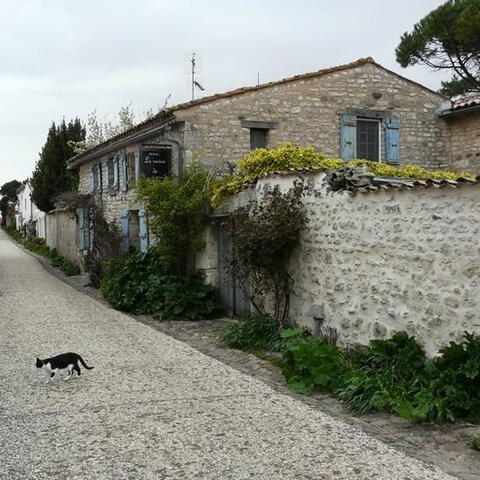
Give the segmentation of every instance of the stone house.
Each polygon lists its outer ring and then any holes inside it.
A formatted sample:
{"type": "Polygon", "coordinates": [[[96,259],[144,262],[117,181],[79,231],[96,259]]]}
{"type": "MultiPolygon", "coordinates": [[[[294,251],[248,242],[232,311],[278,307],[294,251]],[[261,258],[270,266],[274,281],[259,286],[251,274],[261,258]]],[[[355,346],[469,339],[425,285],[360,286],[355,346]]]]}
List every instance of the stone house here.
{"type": "Polygon", "coordinates": [[[449,133],[449,142],[448,146],[449,158],[449,168],[457,171],[461,170],[473,172],[480,172],[480,93],[471,95],[455,100],[450,107],[440,113],[440,117],[445,120],[449,133]]]}
{"type": "Polygon", "coordinates": [[[19,231],[25,228],[30,224],[34,230],[35,236],[39,238],[45,238],[46,234],[45,221],[45,213],[38,209],[38,208],[32,200],[31,196],[32,192],[29,181],[27,179],[17,190],[18,199],[15,213],[16,223],[16,227],[19,231]]]}
{"type": "MultiPolygon", "coordinates": [[[[71,159],[68,168],[78,170],[80,178],[79,193],[92,193],[102,201],[107,219],[117,221],[122,230],[124,249],[131,245],[144,249],[148,246],[147,214],[136,200],[132,186],[140,175],[154,176],[177,175],[194,160],[212,167],[226,169],[253,148],[277,146],[287,141],[300,145],[312,145],[330,157],[340,157],[344,159],[364,158],[397,165],[408,163],[434,169],[453,168],[472,168],[476,167],[474,159],[478,159],[478,112],[462,112],[436,92],[384,68],[369,57],[347,64],[260,85],[242,88],[170,107],[127,131],[71,159]],[[476,137],[468,142],[473,146],[465,154],[455,153],[466,135],[476,137]],[[462,140],[451,140],[452,132],[462,136],[462,140]],[[464,123],[469,125],[467,133],[462,127],[464,123]]],[[[80,214],[78,242],[81,250],[87,249],[89,240],[84,215],[80,214]]]]}

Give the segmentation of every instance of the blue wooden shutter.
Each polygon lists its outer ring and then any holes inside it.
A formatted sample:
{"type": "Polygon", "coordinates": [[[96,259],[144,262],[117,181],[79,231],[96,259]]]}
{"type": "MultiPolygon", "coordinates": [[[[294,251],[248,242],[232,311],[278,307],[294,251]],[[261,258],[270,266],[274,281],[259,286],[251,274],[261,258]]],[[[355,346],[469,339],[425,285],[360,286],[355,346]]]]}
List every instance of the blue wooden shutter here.
{"type": "Polygon", "coordinates": [[[84,208],[83,211],[83,236],[84,234],[83,243],[84,249],[89,249],[90,247],[90,228],[89,215],[88,208],[84,208]]]}
{"type": "Polygon", "coordinates": [[[148,229],[148,220],[147,211],[144,209],[139,209],[139,227],[140,247],[140,251],[144,252],[147,251],[149,242],[148,229]]]}
{"type": "Polygon", "coordinates": [[[128,188],[128,184],[127,163],[126,156],[124,153],[120,154],[120,184],[121,190],[122,192],[126,192],[128,188]]]}
{"type": "Polygon", "coordinates": [[[91,168],[91,193],[96,193],[97,181],[96,165],[94,163],[91,168]]]}
{"type": "Polygon", "coordinates": [[[399,164],[400,160],[400,128],[399,121],[396,117],[385,118],[385,154],[387,163],[395,164],[399,164]]]}
{"type": "Polygon", "coordinates": [[[355,159],[357,155],[357,147],[356,143],[357,131],[357,120],[356,116],[345,114],[341,116],[340,135],[340,152],[341,158],[345,161],[349,161],[355,159]]]}
{"type": "Polygon", "coordinates": [[[114,174],[113,187],[114,189],[118,189],[119,185],[119,173],[118,169],[119,165],[119,157],[117,154],[113,160],[113,168],[114,174]]]}
{"type": "Polygon", "coordinates": [[[77,214],[77,245],[80,250],[84,250],[85,248],[84,242],[85,234],[84,229],[85,225],[84,218],[84,209],[82,208],[77,208],[76,212],[77,214]]]}
{"type": "Polygon", "coordinates": [[[124,210],[121,214],[121,222],[122,244],[122,250],[124,251],[128,251],[130,245],[129,234],[129,226],[130,214],[128,210],[124,210]]]}

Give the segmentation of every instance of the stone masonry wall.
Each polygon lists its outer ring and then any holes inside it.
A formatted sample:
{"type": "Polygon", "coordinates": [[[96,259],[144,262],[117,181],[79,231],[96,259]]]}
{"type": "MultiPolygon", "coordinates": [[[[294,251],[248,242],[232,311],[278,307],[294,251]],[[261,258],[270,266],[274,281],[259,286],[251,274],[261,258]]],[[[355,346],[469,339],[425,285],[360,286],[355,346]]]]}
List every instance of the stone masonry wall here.
{"type": "Polygon", "coordinates": [[[371,63],[317,77],[282,84],[189,107],[175,112],[177,119],[192,122],[185,132],[186,155],[210,164],[223,165],[225,161],[235,162],[250,151],[249,129],[242,127],[241,120],[277,122],[277,128],[269,131],[268,147],[275,147],[287,141],[302,145],[312,145],[330,157],[340,157],[340,116],[350,109],[363,109],[387,111],[400,120],[400,155],[402,164],[409,163],[417,164],[430,168],[443,168],[448,165],[447,150],[447,128],[444,120],[439,119],[436,113],[444,99],[440,96],[372,64],[371,63]]]}
{"type": "Polygon", "coordinates": [[[450,169],[457,171],[465,171],[480,174],[480,111],[465,113],[450,117],[447,116],[445,120],[448,126],[450,135],[449,149],[450,169]]]}
{"type": "MultiPolygon", "coordinates": [[[[324,183],[324,173],[308,176],[310,192],[304,200],[310,221],[308,231],[304,232],[300,248],[295,252],[291,265],[291,272],[294,280],[291,302],[291,316],[301,324],[313,326],[313,319],[310,312],[312,305],[325,305],[325,323],[339,329],[343,342],[366,343],[373,338],[384,338],[400,330],[406,330],[409,334],[417,336],[431,355],[451,340],[458,340],[465,330],[480,332],[480,186],[476,185],[453,189],[417,189],[410,191],[392,190],[367,194],[329,193],[324,183]]],[[[280,184],[283,190],[289,189],[296,177],[292,176],[267,177],[259,182],[254,193],[259,198],[266,184],[280,184]]]]}
{"type": "Polygon", "coordinates": [[[82,266],[81,258],[81,254],[78,249],[77,244],[77,227],[76,223],[75,212],[71,210],[58,210],[46,214],[46,243],[49,248],[56,249],[59,254],[74,263],[82,266]]]}

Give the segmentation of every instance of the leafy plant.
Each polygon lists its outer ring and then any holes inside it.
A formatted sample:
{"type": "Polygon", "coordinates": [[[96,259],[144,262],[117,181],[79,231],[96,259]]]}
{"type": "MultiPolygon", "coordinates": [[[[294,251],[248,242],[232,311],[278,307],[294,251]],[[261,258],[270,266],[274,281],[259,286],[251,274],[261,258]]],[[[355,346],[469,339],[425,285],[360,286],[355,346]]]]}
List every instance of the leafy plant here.
{"type": "Polygon", "coordinates": [[[223,343],[228,347],[233,348],[250,351],[258,351],[262,350],[273,351],[281,351],[286,341],[304,332],[303,328],[279,330],[276,319],[269,315],[253,314],[240,319],[240,321],[227,325],[222,332],[221,338],[223,343]]]}
{"type": "Polygon", "coordinates": [[[328,159],[318,152],[312,147],[301,147],[295,146],[291,143],[286,143],[279,147],[274,149],[255,149],[238,162],[239,174],[230,176],[224,179],[224,181],[215,186],[212,201],[215,206],[218,206],[227,195],[231,195],[237,193],[243,189],[245,185],[256,180],[261,177],[276,171],[284,171],[296,168],[309,168],[313,167],[334,168],[338,168],[343,165],[343,161],[339,159],[328,159]]]}
{"type": "Polygon", "coordinates": [[[325,344],[323,337],[315,336],[309,336],[305,338],[301,337],[295,337],[285,345],[282,371],[290,388],[297,393],[305,394],[309,394],[316,388],[320,388],[330,390],[335,388],[342,374],[344,374],[347,367],[343,354],[338,346],[325,344]]]}
{"type": "Polygon", "coordinates": [[[101,282],[101,291],[109,303],[116,309],[133,313],[154,315],[164,320],[169,319],[176,319],[195,320],[201,318],[210,318],[220,314],[218,293],[217,289],[209,285],[204,284],[201,277],[197,275],[183,276],[178,274],[168,263],[157,249],[151,248],[145,253],[134,251],[114,259],[106,264],[101,282]]]}
{"type": "Polygon", "coordinates": [[[265,305],[270,294],[273,298],[273,316],[277,322],[278,327],[285,327],[288,323],[290,284],[291,280],[288,271],[288,262],[299,241],[301,232],[307,224],[307,219],[301,201],[303,193],[303,184],[297,181],[293,188],[283,194],[278,186],[265,194],[261,202],[253,201],[235,211],[235,236],[233,260],[231,266],[234,269],[241,286],[258,313],[265,315],[268,309],[265,305]]]}
{"type": "Polygon", "coordinates": [[[480,336],[465,332],[463,340],[458,343],[452,342],[446,347],[440,350],[440,355],[432,360],[428,370],[428,385],[418,395],[414,407],[413,414],[421,420],[425,419],[436,421],[453,421],[457,418],[467,418],[473,422],[480,422],[480,336]]]}
{"type": "Polygon", "coordinates": [[[150,216],[150,227],[157,240],[156,247],[166,261],[181,273],[185,274],[188,270],[187,265],[196,251],[203,248],[202,231],[208,220],[212,191],[213,179],[208,171],[198,164],[194,164],[188,168],[180,179],[166,178],[141,178],[136,186],[139,200],[145,204],[150,216]]]}
{"type": "Polygon", "coordinates": [[[471,449],[480,451],[480,436],[472,436],[469,440],[468,444],[471,449]]]}

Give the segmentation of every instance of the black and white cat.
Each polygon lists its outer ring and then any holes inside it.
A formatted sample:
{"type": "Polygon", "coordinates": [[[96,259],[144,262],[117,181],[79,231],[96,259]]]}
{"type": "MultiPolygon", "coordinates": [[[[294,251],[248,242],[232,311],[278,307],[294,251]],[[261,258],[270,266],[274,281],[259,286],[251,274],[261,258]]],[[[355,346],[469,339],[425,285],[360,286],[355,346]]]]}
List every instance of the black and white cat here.
{"type": "Polygon", "coordinates": [[[68,374],[64,381],[71,379],[75,370],[79,376],[81,373],[80,368],[80,364],[87,369],[93,369],[94,367],[87,366],[81,356],[73,352],[69,352],[42,360],[38,358],[36,360],[36,368],[43,368],[47,373],[49,380],[53,379],[59,370],[64,369],[68,369],[68,374]]]}

